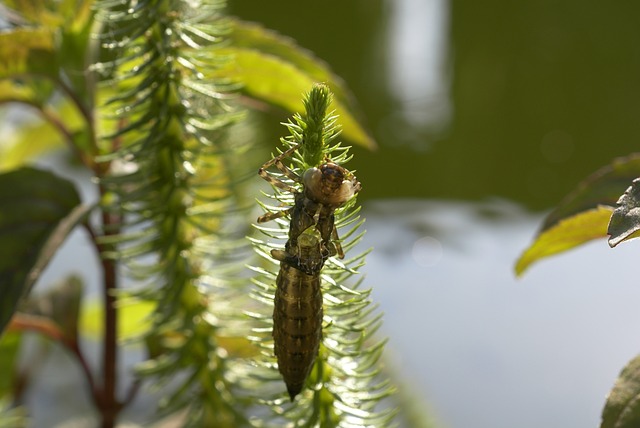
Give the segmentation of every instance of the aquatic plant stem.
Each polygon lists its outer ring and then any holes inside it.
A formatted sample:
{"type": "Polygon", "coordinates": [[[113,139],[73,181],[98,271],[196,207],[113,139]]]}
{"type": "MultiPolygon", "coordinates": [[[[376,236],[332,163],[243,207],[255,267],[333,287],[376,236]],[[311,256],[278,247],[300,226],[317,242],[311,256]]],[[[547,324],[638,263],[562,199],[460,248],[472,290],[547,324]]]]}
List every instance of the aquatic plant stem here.
{"type": "MultiPolygon", "coordinates": [[[[101,428],[114,428],[117,415],[122,407],[116,398],[117,364],[117,315],[115,291],[117,287],[116,265],[114,260],[107,258],[102,258],[104,305],[104,316],[105,326],[103,344],[103,355],[102,368],[103,382],[101,394],[101,400],[97,403],[101,414],[101,428]]],[[[102,211],[103,233],[108,236],[117,232],[113,229],[118,220],[108,212],[102,211]]],[[[100,190],[103,196],[106,190],[101,187],[100,190]]],[[[105,248],[101,248],[101,253],[104,253],[105,248]]]]}

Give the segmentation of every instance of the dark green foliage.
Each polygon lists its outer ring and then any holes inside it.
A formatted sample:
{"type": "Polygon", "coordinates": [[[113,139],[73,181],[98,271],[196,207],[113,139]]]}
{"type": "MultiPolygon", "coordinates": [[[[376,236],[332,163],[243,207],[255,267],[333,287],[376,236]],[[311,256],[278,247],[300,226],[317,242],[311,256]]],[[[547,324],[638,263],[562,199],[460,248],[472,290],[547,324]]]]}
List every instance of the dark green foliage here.
{"type": "Polygon", "coordinates": [[[162,415],[188,408],[187,424],[195,426],[240,426],[248,423],[230,389],[232,384],[227,376],[229,360],[217,340],[224,317],[213,309],[219,299],[229,299],[233,292],[233,279],[241,265],[224,266],[242,249],[232,242],[239,238],[226,222],[234,203],[234,185],[229,170],[233,156],[241,148],[226,145],[222,129],[242,116],[226,103],[235,85],[225,79],[210,77],[225,59],[216,55],[215,47],[223,41],[228,28],[221,14],[224,1],[203,1],[193,10],[188,2],[168,1],[130,4],[136,13],[125,13],[119,3],[100,2],[99,18],[105,25],[102,42],[109,49],[115,49],[115,60],[103,68],[113,70],[111,85],[117,89],[107,104],[114,118],[112,129],[104,138],[105,153],[100,159],[110,163],[111,173],[101,181],[110,192],[108,210],[121,218],[121,232],[105,243],[114,244],[111,256],[125,264],[131,275],[145,286],[132,296],[156,303],[153,329],[148,334],[147,343],[153,345],[151,359],[140,366],[138,374],[163,386],[178,376],[181,380],[162,404],[162,415]],[[123,164],[132,168],[118,170],[123,164]]]}
{"type": "Polygon", "coordinates": [[[628,363],[628,364],[622,371],[613,389],[610,393],[603,411],[601,428],[635,428],[640,426],[640,356],[638,356],[628,363]]]}
{"type": "Polygon", "coordinates": [[[18,302],[27,295],[55,252],[73,228],[86,217],[90,208],[80,205],[80,199],[72,183],[49,172],[30,168],[23,168],[0,175],[0,204],[3,208],[0,217],[0,332],[4,329],[17,307],[18,302]]]}

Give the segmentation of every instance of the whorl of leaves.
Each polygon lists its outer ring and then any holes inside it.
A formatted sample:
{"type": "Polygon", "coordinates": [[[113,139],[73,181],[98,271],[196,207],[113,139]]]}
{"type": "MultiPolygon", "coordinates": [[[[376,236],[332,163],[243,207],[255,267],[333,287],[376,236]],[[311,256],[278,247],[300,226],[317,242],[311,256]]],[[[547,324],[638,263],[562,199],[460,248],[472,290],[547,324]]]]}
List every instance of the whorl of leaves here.
{"type": "MultiPolygon", "coordinates": [[[[353,197],[347,204],[336,211],[336,223],[346,256],[345,261],[332,257],[326,262],[321,275],[324,306],[323,338],[318,357],[307,382],[308,387],[290,404],[284,384],[275,366],[271,333],[273,325],[272,317],[275,282],[279,265],[269,254],[272,248],[283,249],[289,228],[289,219],[285,217],[264,225],[254,225],[262,236],[251,240],[255,250],[266,262],[261,266],[252,268],[259,274],[253,279],[256,286],[253,296],[262,306],[251,314],[262,326],[254,331],[254,339],[262,350],[260,366],[255,373],[263,382],[260,394],[273,411],[271,422],[279,426],[289,422],[291,426],[354,427],[389,427],[396,412],[391,408],[384,409],[380,401],[392,394],[394,389],[381,373],[380,358],[385,341],[375,339],[375,333],[381,324],[381,317],[370,299],[370,290],[360,288],[362,280],[357,269],[364,265],[367,251],[350,258],[349,254],[365,233],[359,229],[364,221],[359,215],[360,208],[353,197]]],[[[333,142],[339,133],[335,115],[327,112],[331,95],[325,86],[316,84],[305,100],[306,115],[294,115],[294,120],[285,124],[291,135],[280,140],[284,146],[281,152],[295,145],[301,145],[289,161],[289,167],[300,175],[307,169],[316,166],[325,158],[342,165],[350,159],[347,148],[333,142]]],[[[272,203],[259,203],[265,211],[279,211],[293,204],[293,195],[274,186],[271,193],[263,193],[272,203]]],[[[277,177],[300,190],[300,185],[283,176],[277,177]]]]}
{"type": "Polygon", "coordinates": [[[225,101],[234,95],[235,84],[212,75],[226,59],[216,54],[216,47],[222,45],[228,28],[223,15],[224,1],[204,0],[198,2],[174,0],[140,1],[100,0],[97,4],[101,28],[102,59],[93,67],[109,79],[103,92],[110,94],[103,104],[104,115],[110,120],[102,141],[102,154],[98,160],[108,167],[109,173],[100,184],[109,191],[103,201],[108,214],[121,220],[119,224],[102,243],[108,250],[105,254],[122,262],[127,272],[140,286],[119,296],[155,301],[152,328],[144,338],[151,357],[138,368],[138,374],[170,394],[161,401],[162,415],[187,408],[187,422],[194,426],[236,427],[246,424],[246,416],[231,391],[233,384],[233,361],[219,340],[221,336],[245,335],[234,323],[221,322],[233,309],[229,303],[239,295],[238,270],[242,266],[238,259],[238,235],[240,222],[231,220],[238,208],[234,198],[233,162],[242,148],[225,145],[225,128],[241,116],[225,101]]]}

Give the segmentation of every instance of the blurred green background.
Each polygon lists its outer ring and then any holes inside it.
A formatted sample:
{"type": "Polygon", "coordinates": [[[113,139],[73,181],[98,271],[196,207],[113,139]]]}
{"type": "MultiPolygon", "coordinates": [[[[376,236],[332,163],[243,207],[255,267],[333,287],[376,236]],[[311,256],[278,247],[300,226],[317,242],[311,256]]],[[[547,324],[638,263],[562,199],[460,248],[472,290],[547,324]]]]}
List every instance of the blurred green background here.
{"type": "MultiPolygon", "coordinates": [[[[365,121],[380,146],[376,152],[358,149],[352,166],[365,186],[362,198],[417,197],[477,200],[495,196],[504,197],[536,210],[552,207],[584,177],[613,158],[634,151],[640,141],[637,113],[640,87],[640,28],[637,24],[640,3],[628,2],[605,3],[570,0],[509,1],[441,0],[370,0],[307,2],[287,0],[266,3],[259,0],[237,0],[229,3],[232,14],[257,22],[290,36],[328,62],[345,80],[359,101],[365,121]]],[[[284,128],[271,126],[274,144],[284,128]]]]}

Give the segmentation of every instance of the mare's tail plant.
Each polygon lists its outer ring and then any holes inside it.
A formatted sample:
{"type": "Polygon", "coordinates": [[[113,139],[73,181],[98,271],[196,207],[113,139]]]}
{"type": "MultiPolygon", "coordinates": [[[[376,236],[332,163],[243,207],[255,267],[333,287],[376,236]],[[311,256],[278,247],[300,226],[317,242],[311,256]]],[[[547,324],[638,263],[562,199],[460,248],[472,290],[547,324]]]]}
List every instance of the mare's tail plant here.
{"type": "Polygon", "coordinates": [[[100,0],[98,17],[104,26],[101,41],[112,53],[112,60],[99,64],[102,70],[115,70],[107,83],[114,90],[105,101],[112,114],[111,132],[103,137],[104,149],[99,161],[110,164],[110,171],[101,181],[106,214],[117,219],[101,243],[112,249],[106,255],[124,263],[129,273],[143,287],[120,296],[153,302],[152,327],[144,338],[152,351],[150,359],[138,367],[138,375],[150,380],[159,388],[171,383],[172,393],[160,404],[164,414],[187,408],[187,422],[194,426],[232,427],[246,425],[246,417],[232,391],[229,370],[232,360],[218,340],[224,336],[244,337],[243,331],[231,329],[223,314],[231,312],[224,307],[234,305],[234,289],[239,291],[242,284],[237,270],[241,222],[231,221],[238,205],[234,200],[234,184],[230,170],[241,148],[225,144],[225,128],[241,116],[227,101],[235,88],[230,80],[212,77],[226,58],[216,55],[215,47],[224,40],[229,27],[220,11],[225,2],[218,0],[203,0],[196,5],[182,1],[131,2],[125,9],[120,1],[100,0]]]}
{"type": "MultiPolygon", "coordinates": [[[[370,300],[370,290],[360,288],[362,280],[357,269],[365,264],[366,251],[352,255],[364,232],[359,229],[364,221],[360,217],[355,195],[360,186],[353,177],[344,177],[350,199],[335,211],[335,225],[341,240],[323,244],[324,256],[335,255],[325,260],[321,273],[307,267],[307,273],[320,275],[324,307],[322,339],[315,362],[306,381],[306,388],[297,396],[297,390],[286,393],[285,384],[276,367],[274,356],[274,337],[278,328],[286,336],[296,322],[313,322],[308,318],[296,318],[296,313],[284,318],[273,315],[276,286],[282,286],[277,274],[284,275],[283,264],[303,271],[308,254],[301,249],[299,255],[291,242],[303,233],[296,229],[301,223],[305,229],[310,225],[300,220],[303,203],[300,198],[309,196],[304,187],[310,185],[307,172],[329,162],[342,166],[349,160],[348,148],[336,142],[339,131],[336,115],[328,110],[332,95],[325,85],[315,85],[304,100],[305,112],[285,124],[291,135],[281,139],[283,146],[280,153],[292,152],[279,168],[283,173],[274,176],[278,182],[266,196],[272,201],[260,204],[267,214],[260,219],[275,219],[273,223],[255,225],[263,237],[251,239],[255,250],[265,261],[263,266],[253,267],[259,275],[253,280],[257,286],[254,296],[263,308],[250,314],[263,324],[255,332],[255,340],[262,349],[261,379],[272,380],[261,385],[260,394],[273,410],[274,423],[283,424],[288,421],[292,426],[349,427],[389,427],[396,412],[391,407],[385,408],[381,401],[395,390],[381,373],[380,358],[385,342],[373,336],[381,323],[381,316],[370,300]],[[342,260],[336,256],[338,252],[333,246],[342,246],[346,257],[342,260]],[[289,210],[289,216],[280,215],[285,210],[289,210]],[[282,326],[273,323],[290,323],[282,326]],[[287,170],[304,179],[297,178],[287,170]]],[[[328,214],[319,206],[310,229],[318,228],[323,236],[322,216],[328,214]]],[[[312,349],[280,350],[295,359],[316,350],[312,349]]],[[[293,340],[278,346],[293,346],[293,340]]],[[[317,206],[316,201],[310,200],[308,206],[317,206]]],[[[280,364],[291,364],[279,357],[280,364]]],[[[289,293],[284,299],[294,299],[289,293]]],[[[276,311],[283,310],[276,304],[276,311]]],[[[299,330],[310,330],[300,326],[299,330]]],[[[307,336],[298,340],[309,340],[307,336]]]]}
{"type": "MultiPolygon", "coordinates": [[[[291,110],[311,81],[324,80],[332,87],[350,140],[367,146],[373,143],[350,114],[349,94],[324,64],[286,39],[255,25],[226,17],[223,0],[97,0],[24,2],[7,0],[0,7],[6,28],[0,33],[0,104],[19,103],[38,113],[38,120],[27,122],[14,134],[15,143],[0,146],[0,335],[0,373],[17,373],[16,380],[0,375],[0,411],[12,421],[22,420],[25,408],[5,410],[6,397],[19,401],[31,374],[19,360],[22,332],[36,332],[60,344],[79,365],[101,426],[110,428],[143,387],[151,384],[161,401],[156,417],[178,414],[183,426],[225,427],[257,426],[264,411],[259,390],[267,385],[252,364],[261,347],[247,338],[255,336],[241,310],[256,304],[248,295],[250,284],[243,266],[248,246],[244,237],[249,222],[240,183],[251,163],[244,144],[233,143],[233,125],[243,116],[235,101],[240,95],[291,110]],[[19,305],[70,232],[82,226],[100,259],[101,299],[101,346],[98,367],[93,368],[82,347],[80,336],[98,337],[82,330],[78,315],[85,309],[80,286],[63,287],[56,298],[42,297],[51,304],[50,312],[29,310],[29,305],[19,305]],[[23,166],[33,157],[60,146],[91,174],[97,201],[85,201],[73,182],[41,168],[23,166]],[[121,381],[123,340],[131,334],[118,329],[126,313],[148,315],[136,331],[148,354],[129,385],[121,381]]],[[[290,407],[288,417],[305,408],[322,415],[307,420],[354,420],[374,422],[389,419],[372,411],[380,396],[390,392],[386,384],[371,387],[381,346],[368,343],[379,319],[369,319],[367,293],[348,281],[363,260],[361,255],[343,262],[330,258],[323,271],[324,285],[334,284],[325,294],[327,332],[312,376],[321,387],[313,397],[313,407],[290,407]]],[[[336,136],[333,121],[322,116],[308,130],[304,121],[289,125],[296,141],[315,141],[321,144],[311,150],[319,158],[295,165],[303,170],[326,155],[340,163],[346,161],[345,149],[327,145],[336,136]]],[[[357,212],[352,201],[341,210],[339,224],[357,224],[357,212]]],[[[352,239],[343,246],[347,251],[357,242],[355,228],[342,237],[352,239]]]]}

